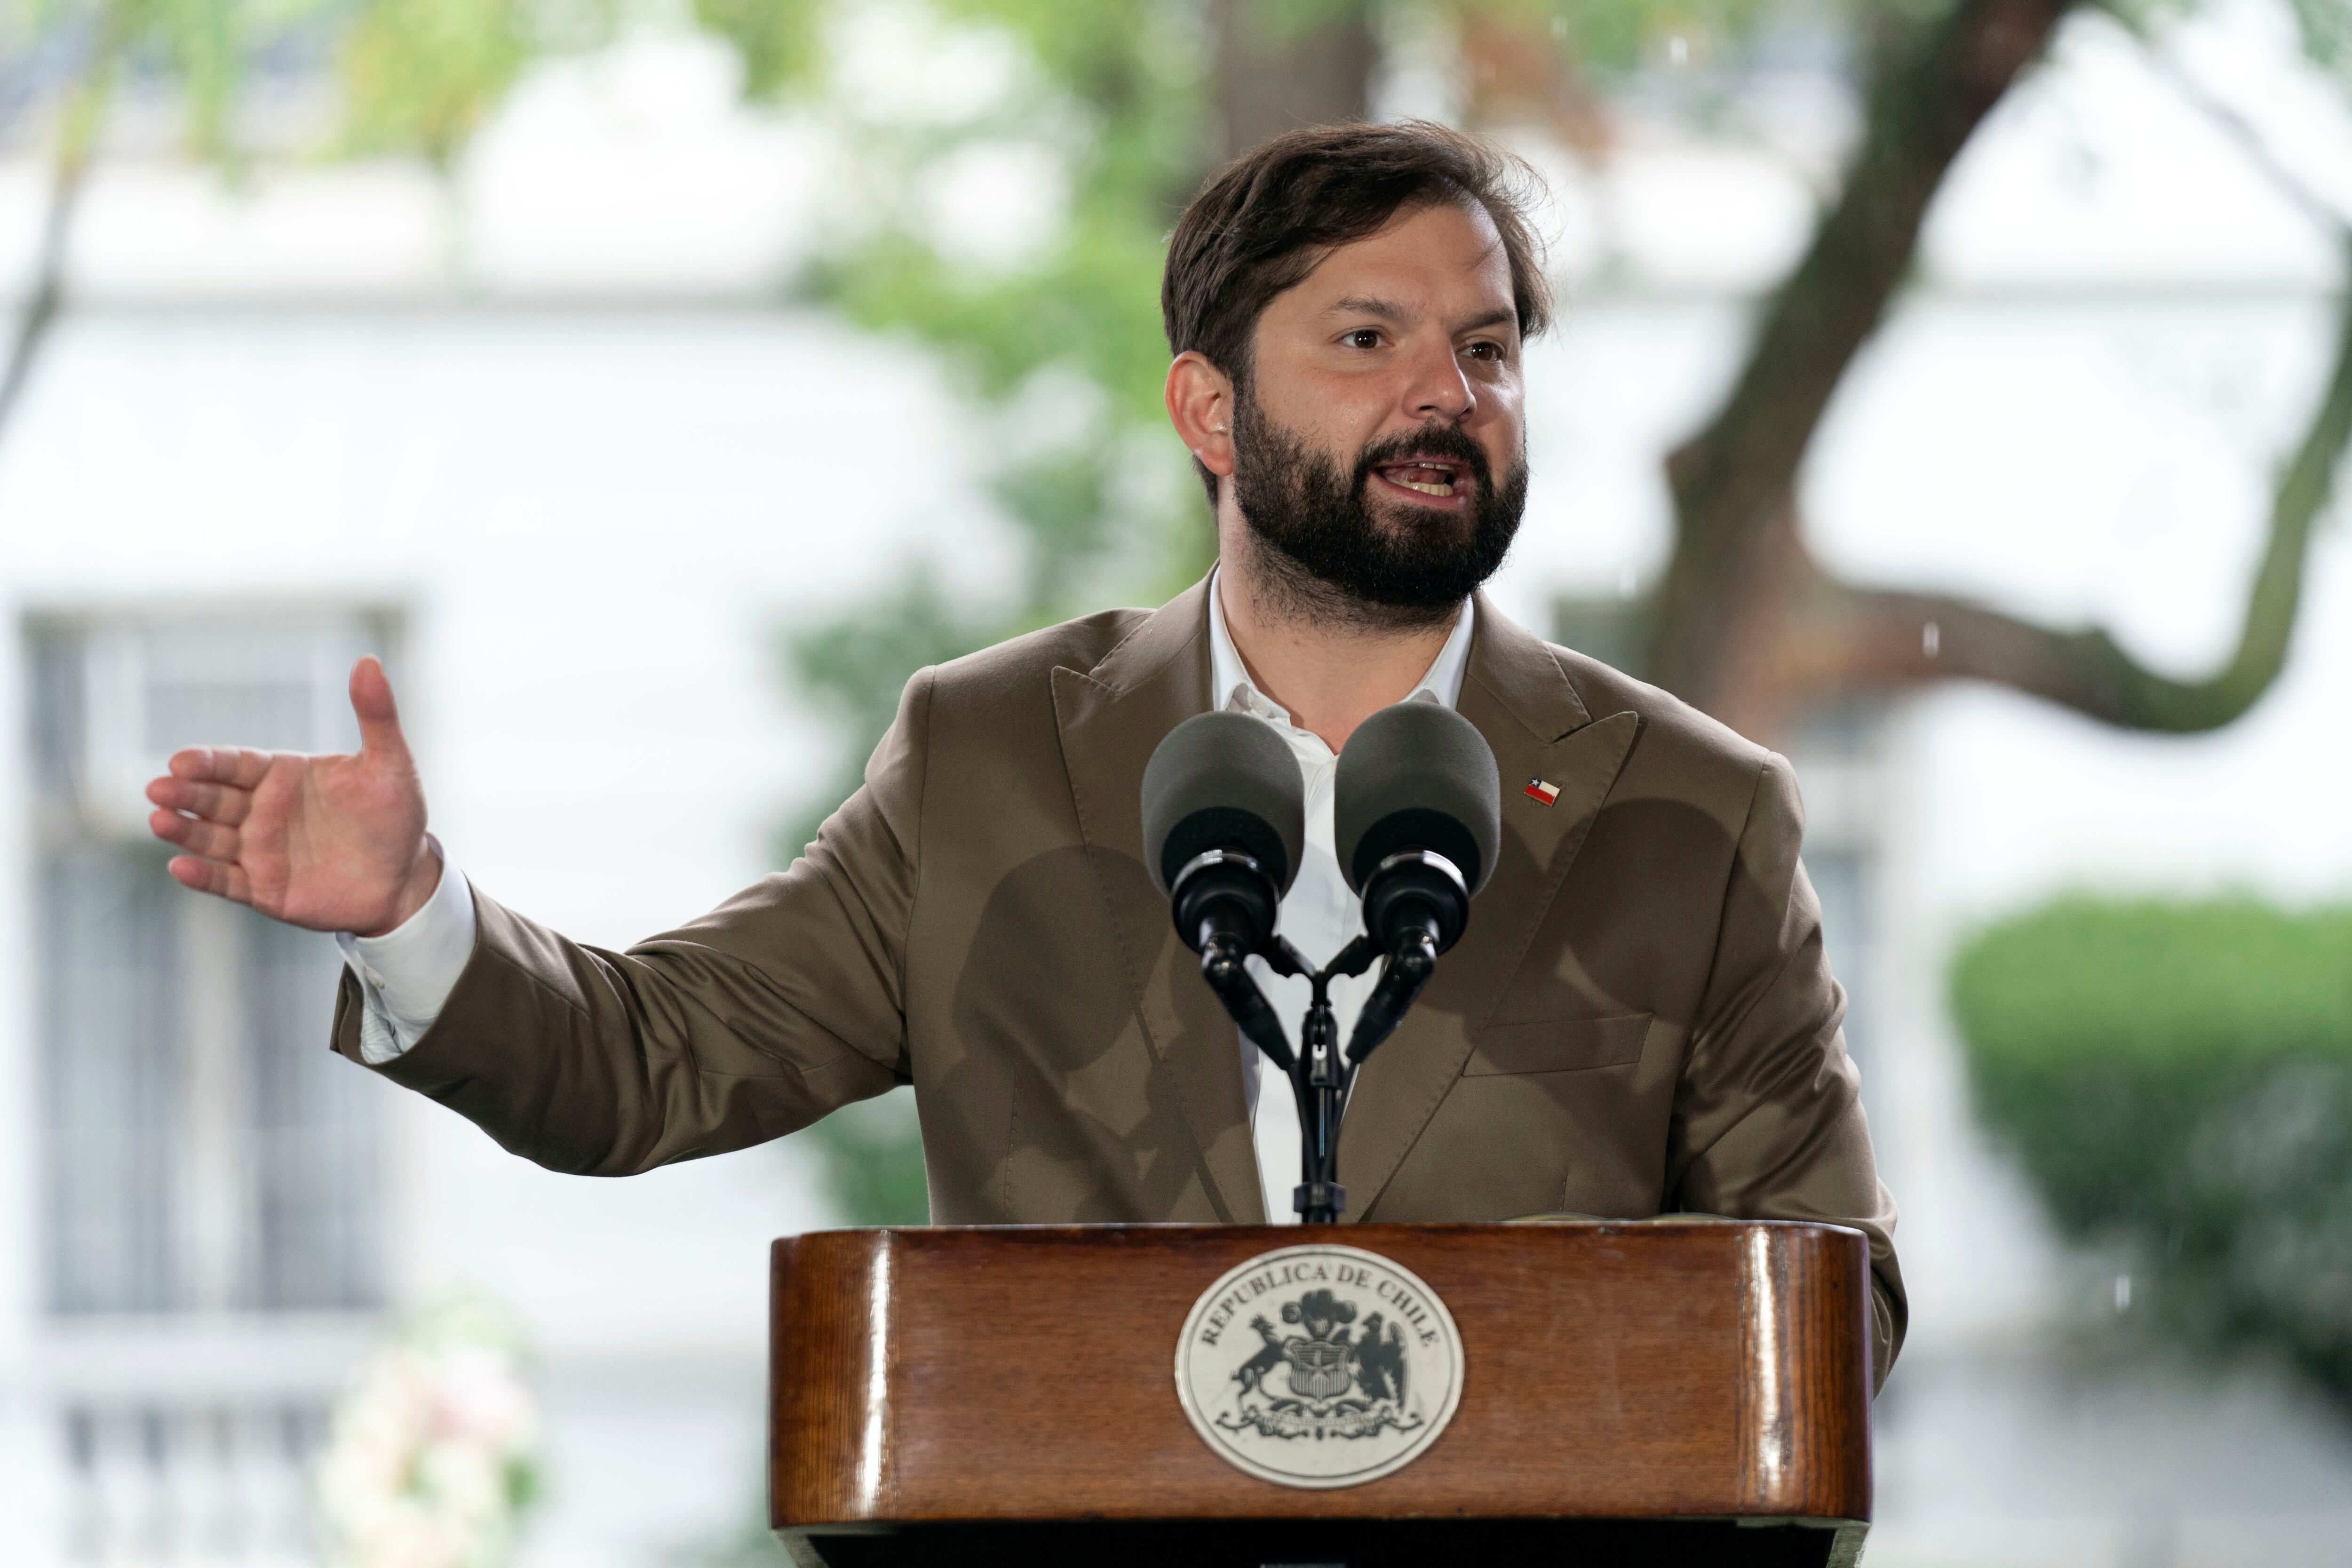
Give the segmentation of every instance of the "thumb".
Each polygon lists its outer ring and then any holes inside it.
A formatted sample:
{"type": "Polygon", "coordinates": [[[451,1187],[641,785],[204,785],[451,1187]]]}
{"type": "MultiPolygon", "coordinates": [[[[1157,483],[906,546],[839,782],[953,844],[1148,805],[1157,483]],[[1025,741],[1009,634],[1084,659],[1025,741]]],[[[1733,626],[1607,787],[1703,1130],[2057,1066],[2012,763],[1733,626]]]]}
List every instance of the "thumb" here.
{"type": "Polygon", "coordinates": [[[350,699],[360,730],[362,752],[373,752],[404,759],[407,753],[390,683],[380,661],[373,655],[362,658],[354,666],[350,681],[350,699]]]}

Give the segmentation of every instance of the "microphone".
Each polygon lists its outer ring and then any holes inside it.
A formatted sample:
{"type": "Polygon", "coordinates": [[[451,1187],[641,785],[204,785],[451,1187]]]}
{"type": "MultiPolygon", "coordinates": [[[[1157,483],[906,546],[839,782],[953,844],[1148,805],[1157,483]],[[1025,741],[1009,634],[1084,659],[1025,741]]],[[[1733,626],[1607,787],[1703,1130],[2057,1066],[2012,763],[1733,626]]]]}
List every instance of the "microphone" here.
{"type": "Polygon", "coordinates": [[[1178,933],[1202,958],[1202,974],[1247,1037],[1287,1072],[1295,1058],[1277,1019],[1244,968],[1244,961],[1273,944],[1278,903],[1297,876],[1304,847],[1304,785],[1298,764],[1288,745],[1266,723],[1244,713],[1214,710],[1185,720],[1160,742],[1145,768],[1141,794],[1144,848],[1153,884],[1170,901],[1178,933]]]}
{"type": "Polygon", "coordinates": [[[1335,784],[1335,836],[1340,866],[1351,889],[1360,894],[1369,942],[1387,960],[1381,979],[1359,1016],[1347,1053],[1351,1069],[1392,1033],[1434,969],[1435,959],[1457,942],[1467,925],[1470,901],[1491,877],[1500,842],[1500,775],[1490,749],[1471,721],[1435,701],[1410,700],[1377,711],[1356,728],[1339,756],[1335,784]]]}

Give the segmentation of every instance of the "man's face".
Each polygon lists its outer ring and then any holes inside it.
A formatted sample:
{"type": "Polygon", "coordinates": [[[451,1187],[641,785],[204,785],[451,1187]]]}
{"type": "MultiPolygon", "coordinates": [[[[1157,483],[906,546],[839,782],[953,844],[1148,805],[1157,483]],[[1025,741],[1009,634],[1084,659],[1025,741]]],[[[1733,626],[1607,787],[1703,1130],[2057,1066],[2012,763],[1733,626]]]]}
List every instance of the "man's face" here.
{"type": "Polygon", "coordinates": [[[1276,572],[1362,605],[1406,616],[1446,614],[1499,565],[1519,522],[1526,488],[1520,343],[1508,265],[1494,225],[1483,209],[1444,204],[1403,212],[1370,237],[1333,249],[1302,282],[1271,300],[1256,323],[1250,374],[1234,395],[1233,493],[1239,511],[1276,572]]]}

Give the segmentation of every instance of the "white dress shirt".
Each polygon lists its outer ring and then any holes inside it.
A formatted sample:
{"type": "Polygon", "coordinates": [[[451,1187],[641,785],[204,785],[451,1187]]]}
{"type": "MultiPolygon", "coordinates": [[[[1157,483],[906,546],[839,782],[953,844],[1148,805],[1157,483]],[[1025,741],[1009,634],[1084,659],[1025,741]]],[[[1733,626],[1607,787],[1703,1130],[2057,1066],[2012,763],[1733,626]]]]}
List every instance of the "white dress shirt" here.
{"type": "Polygon", "coordinates": [[[365,1004],[358,1025],[362,1058],[371,1065],[380,1065],[399,1056],[421,1038],[444,1007],[470,955],[476,936],[476,919],[469,882],[436,837],[429,840],[441,859],[443,872],[433,894],[406,921],[383,936],[364,939],[344,931],[335,936],[346,963],[359,982],[365,1004]]]}
{"type": "MultiPolygon", "coordinates": [[[[1297,875],[1280,906],[1276,928],[1312,965],[1323,966],[1362,931],[1360,899],[1349,887],[1337,859],[1334,795],[1337,756],[1318,736],[1292,723],[1289,712],[1264,694],[1250,677],[1225,626],[1217,576],[1212,576],[1210,596],[1213,699],[1218,708],[1251,713],[1270,724],[1289,744],[1301,767],[1306,791],[1306,844],[1297,875]]],[[[1238,1038],[1265,1215],[1270,1224],[1298,1223],[1292,1196],[1302,1177],[1303,1145],[1294,1095],[1286,1079],[1245,1036],[1238,1038]]],[[[1457,707],[1473,631],[1473,604],[1466,599],[1449,637],[1409,698],[1457,707]]],[[[1313,990],[1307,978],[1276,976],[1261,956],[1247,961],[1295,1051],[1313,990]]],[[[1377,964],[1360,977],[1334,976],[1328,992],[1342,1051],[1380,972],[1377,964]]]]}
{"type": "MultiPolygon", "coordinates": [[[[361,988],[364,1005],[359,1024],[362,1056],[372,1066],[393,1060],[421,1038],[445,1006],[475,945],[476,920],[469,882],[436,838],[444,870],[432,898],[404,924],[375,939],[339,933],[336,940],[361,988]]],[[[1209,594],[1213,697],[1217,707],[1251,713],[1270,724],[1289,744],[1301,767],[1306,795],[1306,846],[1300,868],[1280,909],[1276,929],[1318,968],[1362,930],[1359,898],[1349,888],[1336,858],[1333,786],[1338,758],[1319,737],[1293,724],[1289,712],[1263,693],[1248,674],[1225,625],[1216,575],[1209,594]]],[[[1236,1032],[1265,1208],[1271,1224],[1297,1223],[1291,1197],[1301,1176],[1302,1142],[1290,1086],[1255,1046],[1236,1032]]],[[[1466,599],[1448,639],[1409,698],[1457,706],[1473,631],[1473,605],[1466,599]]],[[[1307,979],[1276,976],[1261,957],[1248,963],[1295,1048],[1312,993],[1307,979]]],[[[1342,1048],[1378,976],[1377,966],[1360,977],[1334,977],[1329,994],[1342,1048]]]]}

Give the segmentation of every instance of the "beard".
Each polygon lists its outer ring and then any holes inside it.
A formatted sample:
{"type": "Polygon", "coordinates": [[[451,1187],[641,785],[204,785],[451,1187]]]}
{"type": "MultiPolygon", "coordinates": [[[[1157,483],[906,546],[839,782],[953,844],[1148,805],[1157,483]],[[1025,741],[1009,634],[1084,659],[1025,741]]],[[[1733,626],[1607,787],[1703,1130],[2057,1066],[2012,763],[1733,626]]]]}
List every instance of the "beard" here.
{"type": "Polygon", "coordinates": [[[1360,453],[1349,474],[1329,454],[1311,448],[1297,433],[1269,420],[1246,384],[1236,389],[1233,429],[1236,466],[1233,479],[1236,507],[1265,559],[1268,585],[1308,618],[1404,627],[1444,622],[1503,563],[1522,520],[1528,478],[1523,452],[1496,487],[1483,448],[1455,426],[1433,425],[1372,443],[1360,453]],[[1368,487],[1375,468],[1414,456],[1446,458],[1462,463],[1472,484],[1470,505],[1459,513],[1394,503],[1402,516],[1386,524],[1372,513],[1368,487]]]}

